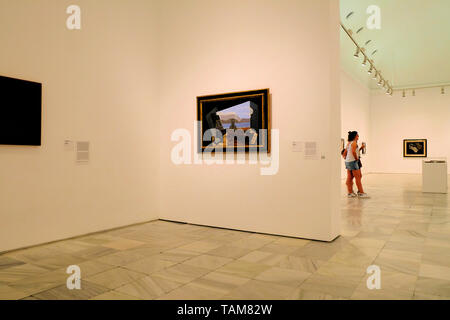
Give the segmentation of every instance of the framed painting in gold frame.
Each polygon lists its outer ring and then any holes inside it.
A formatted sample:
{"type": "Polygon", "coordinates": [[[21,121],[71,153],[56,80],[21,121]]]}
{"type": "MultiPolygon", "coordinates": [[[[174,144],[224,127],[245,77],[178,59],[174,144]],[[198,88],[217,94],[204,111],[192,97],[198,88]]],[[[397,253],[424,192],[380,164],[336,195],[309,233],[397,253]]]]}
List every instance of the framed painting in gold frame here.
{"type": "Polygon", "coordinates": [[[197,121],[199,122],[198,133],[198,152],[270,152],[270,96],[269,89],[259,89],[250,91],[227,93],[197,97],[197,121]]]}
{"type": "Polygon", "coordinates": [[[427,156],[427,139],[405,139],[403,145],[403,154],[405,158],[413,158],[417,157],[422,158],[426,158],[427,156]]]}

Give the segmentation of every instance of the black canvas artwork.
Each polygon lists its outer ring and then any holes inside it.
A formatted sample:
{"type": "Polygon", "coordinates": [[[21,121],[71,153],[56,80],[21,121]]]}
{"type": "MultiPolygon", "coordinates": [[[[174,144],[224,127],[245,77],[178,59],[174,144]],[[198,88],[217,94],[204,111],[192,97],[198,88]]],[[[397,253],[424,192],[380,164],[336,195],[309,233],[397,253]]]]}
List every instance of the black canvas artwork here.
{"type": "Polygon", "coordinates": [[[427,140],[425,139],[407,139],[409,140],[404,140],[403,151],[404,157],[408,158],[409,157],[427,157],[427,140]]]}
{"type": "Polygon", "coordinates": [[[41,146],[42,126],[42,84],[30,81],[0,76],[0,145],[38,146],[41,146]]]}
{"type": "Polygon", "coordinates": [[[257,152],[270,152],[270,126],[269,89],[258,90],[243,92],[222,94],[198,97],[197,102],[199,127],[198,138],[198,152],[212,151],[257,152]]]}

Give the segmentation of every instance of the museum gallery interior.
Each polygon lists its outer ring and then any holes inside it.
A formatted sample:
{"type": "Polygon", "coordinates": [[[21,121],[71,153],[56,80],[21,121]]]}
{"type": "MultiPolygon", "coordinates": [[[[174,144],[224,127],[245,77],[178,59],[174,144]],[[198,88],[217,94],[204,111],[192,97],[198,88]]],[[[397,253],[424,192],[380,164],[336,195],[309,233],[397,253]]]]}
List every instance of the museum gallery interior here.
{"type": "Polygon", "coordinates": [[[447,160],[450,156],[450,1],[446,0],[126,0],[0,0],[0,300],[52,300],[56,299],[107,300],[269,299],[274,300],[338,299],[450,300],[450,215],[447,160]],[[360,171],[348,171],[340,151],[348,149],[348,132],[358,131],[357,150],[365,196],[349,194],[346,183],[360,171]]]}

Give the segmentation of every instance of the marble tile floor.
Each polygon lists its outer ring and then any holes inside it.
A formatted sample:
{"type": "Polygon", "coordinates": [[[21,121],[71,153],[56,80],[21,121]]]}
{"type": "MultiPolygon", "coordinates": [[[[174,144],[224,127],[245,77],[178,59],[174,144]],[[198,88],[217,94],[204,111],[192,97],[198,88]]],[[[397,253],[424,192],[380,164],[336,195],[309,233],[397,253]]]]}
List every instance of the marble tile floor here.
{"type": "Polygon", "coordinates": [[[342,235],[332,243],[328,243],[159,221],[138,225],[21,250],[0,254],[0,299],[82,299],[105,300],[168,299],[357,299],[415,299],[450,300],[450,195],[422,194],[420,175],[367,175],[363,181],[372,199],[346,199],[343,184],[342,211],[342,235]],[[68,290],[66,268],[70,265],[79,265],[82,273],[82,290],[68,290]],[[367,290],[367,267],[374,264],[381,268],[381,290],[367,290]]]}

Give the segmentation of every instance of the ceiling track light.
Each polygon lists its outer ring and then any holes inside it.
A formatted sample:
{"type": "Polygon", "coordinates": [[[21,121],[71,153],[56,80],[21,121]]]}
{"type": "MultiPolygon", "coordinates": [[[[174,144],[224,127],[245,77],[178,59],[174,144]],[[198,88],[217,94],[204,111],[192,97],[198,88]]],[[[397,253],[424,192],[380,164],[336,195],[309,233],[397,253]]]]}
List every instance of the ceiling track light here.
{"type": "Polygon", "coordinates": [[[450,84],[438,84],[440,85],[435,85],[416,87],[408,87],[400,88],[396,89],[403,92],[402,96],[405,97],[406,97],[408,92],[411,91],[411,95],[415,97],[416,96],[416,92],[417,90],[434,89],[439,89],[440,87],[440,92],[442,95],[446,94],[445,89],[450,86],[450,84]]]}
{"type": "MultiPolygon", "coordinates": [[[[363,55],[364,59],[361,66],[366,66],[369,61],[370,67],[367,74],[372,75],[372,79],[377,80],[379,86],[383,85],[384,88],[388,87],[388,91],[392,96],[393,90],[389,85],[389,84],[385,82],[380,71],[377,69],[373,60],[369,59],[368,53],[366,53],[366,49],[360,46],[356,41],[353,36],[353,31],[345,27],[341,21],[341,27],[347,34],[351,40],[352,40],[356,47],[356,51],[354,55],[355,58],[359,58],[361,53],[363,55]]],[[[356,32],[357,35],[364,30],[364,27],[360,27],[356,32]]],[[[374,42],[370,39],[364,42],[366,46],[374,42]]],[[[379,51],[376,49],[372,52],[372,56],[379,51]]],[[[354,13],[352,12],[348,14],[347,19],[354,13]]]]}
{"type": "Polygon", "coordinates": [[[368,59],[366,58],[368,57],[364,56],[364,60],[363,61],[362,66],[366,66],[367,64],[368,59]]]}
{"type": "MultiPolygon", "coordinates": [[[[388,85],[387,86],[386,94],[388,95],[392,95],[393,91],[392,87],[388,85]]],[[[388,83],[388,82],[389,81],[385,82],[388,83]]]]}
{"type": "Polygon", "coordinates": [[[361,51],[359,47],[357,47],[356,53],[354,55],[355,58],[359,58],[359,55],[361,51]]]}
{"type": "Polygon", "coordinates": [[[372,79],[376,80],[377,78],[378,80],[378,75],[379,75],[378,71],[376,71],[375,74],[372,79]]]}

